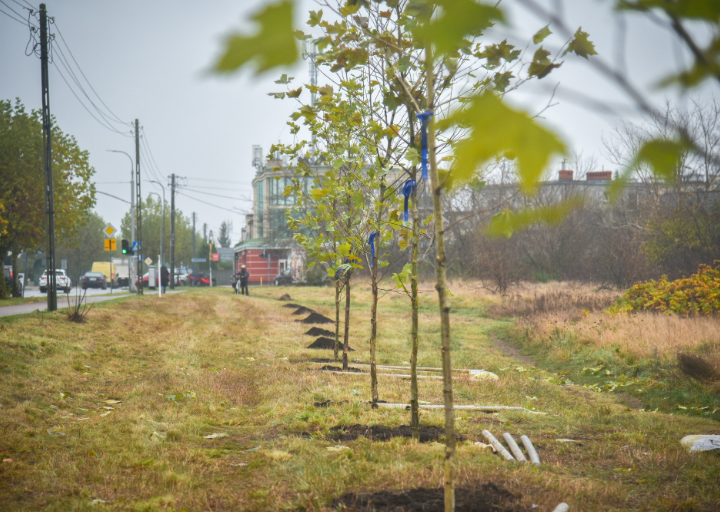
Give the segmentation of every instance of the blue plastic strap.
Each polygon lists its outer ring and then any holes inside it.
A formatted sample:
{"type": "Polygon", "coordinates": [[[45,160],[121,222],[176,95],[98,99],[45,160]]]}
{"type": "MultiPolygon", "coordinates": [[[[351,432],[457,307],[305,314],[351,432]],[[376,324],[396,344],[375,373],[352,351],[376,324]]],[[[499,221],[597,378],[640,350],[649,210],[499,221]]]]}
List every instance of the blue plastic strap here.
{"type": "Polygon", "coordinates": [[[421,144],[422,142],[421,151],[422,175],[424,180],[428,180],[428,154],[427,131],[429,120],[433,113],[432,111],[426,111],[417,115],[417,116],[421,121],[421,144]]]}
{"type": "Polygon", "coordinates": [[[374,232],[370,234],[369,238],[368,243],[371,247],[372,257],[370,261],[370,267],[372,270],[373,266],[373,262],[375,258],[375,238],[381,234],[378,232],[374,232]]]}
{"type": "Polygon", "coordinates": [[[403,187],[403,191],[402,192],[404,196],[404,220],[406,223],[409,219],[408,212],[409,199],[411,195],[412,195],[416,185],[416,181],[414,179],[410,179],[406,181],[403,187]]]}

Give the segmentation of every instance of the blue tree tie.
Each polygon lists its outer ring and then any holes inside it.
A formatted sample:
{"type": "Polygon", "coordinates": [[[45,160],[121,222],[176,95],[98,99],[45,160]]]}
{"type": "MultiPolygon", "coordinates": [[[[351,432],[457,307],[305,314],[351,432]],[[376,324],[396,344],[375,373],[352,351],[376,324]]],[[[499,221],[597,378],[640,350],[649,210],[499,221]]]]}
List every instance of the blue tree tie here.
{"type": "Polygon", "coordinates": [[[426,111],[417,115],[417,116],[421,121],[421,144],[422,142],[421,151],[422,175],[424,180],[428,180],[428,154],[427,131],[429,120],[433,113],[432,111],[426,111]]]}
{"type": "Polygon", "coordinates": [[[410,179],[406,181],[403,187],[403,191],[402,192],[404,196],[404,221],[408,222],[409,218],[408,213],[409,197],[412,195],[416,185],[416,181],[414,179],[410,179]]]}
{"type": "Polygon", "coordinates": [[[371,258],[370,262],[370,266],[371,270],[373,268],[373,264],[375,257],[375,238],[381,234],[378,232],[374,232],[370,234],[369,238],[368,243],[371,247],[372,258],[371,258]]]}

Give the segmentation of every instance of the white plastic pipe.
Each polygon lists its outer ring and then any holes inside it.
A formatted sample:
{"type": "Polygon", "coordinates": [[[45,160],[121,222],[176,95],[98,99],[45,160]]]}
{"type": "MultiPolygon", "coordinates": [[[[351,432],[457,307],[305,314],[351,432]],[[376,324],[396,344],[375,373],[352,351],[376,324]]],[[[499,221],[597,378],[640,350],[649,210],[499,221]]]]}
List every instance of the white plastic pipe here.
{"type": "Polygon", "coordinates": [[[503,457],[508,461],[512,461],[516,460],[513,457],[497,439],[487,430],[483,430],[482,433],[484,436],[490,443],[500,454],[503,457]]]}
{"type": "Polygon", "coordinates": [[[516,460],[521,463],[526,463],[527,460],[514,439],[510,434],[506,432],[507,433],[503,433],[503,437],[510,449],[516,460]]]}
{"type": "Polygon", "coordinates": [[[532,443],[529,438],[525,434],[520,438],[529,456],[530,456],[531,464],[537,467],[541,466],[540,465],[540,461],[537,453],[532,443]]]}

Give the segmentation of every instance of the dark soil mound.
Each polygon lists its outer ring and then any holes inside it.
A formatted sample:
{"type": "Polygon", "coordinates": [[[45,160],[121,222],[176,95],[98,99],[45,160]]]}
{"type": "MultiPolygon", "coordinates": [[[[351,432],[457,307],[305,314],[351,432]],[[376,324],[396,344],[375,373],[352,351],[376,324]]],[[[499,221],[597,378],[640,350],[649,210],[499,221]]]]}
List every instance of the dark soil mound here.
{"type": "Polygon", "coordinates": [[[679,367],[683,374],[695,379],[702,381],[713,381],[720,380],[720,374],[710,362],[700,356],[686,353],[678,353],[677,358],[679,367]]]}
{"type": "Polygon", "coordinates": [[[286,308],[300,308],[305,307],[298,304],[290,303],[286,304],[285,304],[281,307],[286,308]]]}
{"type": "Polygon", "coordinates": [[[323,336],[334,337],[335,333],[328,330],[317,327],[313,327],[303,334],[306,334],[304,335],[317,336],[323,336]]]}
{"type": "Polygon", "coordinates": [[[315,311],[309,308],[301,306],[296,311],[291,314],[295,315],[299,315],[311,313],[314,313],[315,311]]]}
{"type": "MultiPolygon", "coordinates": [[[[444,490],[440,488],[431,489],[423,488],[418,488],[405,492],[397,492],[385,491],[369,494],[346,494],[333,501],[331,507],[336,508],[342,506],[344,510],[359,512],[444,512],[444,490]]],[[[519,504],[520,497],[490,482],[473,489],[455,489],[455,511],[460,512],[517,512],[529,510],[519,504]]]]}
{"type": "Polygon", "coordinates": [[[291,296],[288,294],[284,294],[277,300],[283,301],[292,300],[291,296]]]}
{"type": "Polygon", "coordinates": [[[294,320],[297,322],[307,324],[334,324],[334,321],[318,313],[312,312],[307,318],[300,320],[294,320]]]}
{"type": "MultiPolygon", "coordinates": [[[[313,349],[327,349],[334,350],[335,344],[335,340],[327,337],[319,337],[310,345],[306,348],[313,349]]],[[[343,344],[341,340],[339,348],[343,352],[343,344]]],[[[348,346],[348,351],[353,351],[355,350],[348,346]]]]}
{"type": "MultiPolygon", "coordinates": [[[[412,438],[412,429],[410,426],[388,427],[377,425],[372,426],[355,424],[347,427],[337,426],[330,429],[332,439],[345,442],[355,440],[359,437],[364,437],[370,440],[379,441],[387,441],[395,437],[399,437],[412,438]]],[[[420,442],[429,442],[438,441],[444,438],[445,431],[444,427],[434,426],[420,426],[420,442]]],[[[457,441],[461,441],[465,440],[465,436],[457,435],[457,441]]]]}
{"type": "MultiPolygon", "coordinates": [[[[343,371],[342,367],[327,365],[320,367],[319,370],[324,371],[343,371]]],[[[348,372],[363,373],[363,370],[353,367],[348,367],[348,372]]]]}

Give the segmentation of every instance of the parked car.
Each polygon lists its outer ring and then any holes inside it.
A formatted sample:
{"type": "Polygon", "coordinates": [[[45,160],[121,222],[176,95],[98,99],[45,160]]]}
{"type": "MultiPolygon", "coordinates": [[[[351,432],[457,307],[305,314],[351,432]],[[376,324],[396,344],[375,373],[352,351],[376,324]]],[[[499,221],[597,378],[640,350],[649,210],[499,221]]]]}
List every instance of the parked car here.
{"type": "Polygon", "coordinates": [[[104,274],[101,272],[86,272],[81,279],[81,285],[84,290],[88,288],[100,288],[104,290],[107,289],[107,281],[104,274]]]}
{"type": "MultiPolygon", "coordinates": [[[[58,290],[62,290],[66,293],[69,293],[72,287],[72,283],[71,280],[63,269],[55,269],[55,285],[58,290]]],[[[39,285],[41,293],[46,293],[48,286],[48,281],[47,270],[45,270],[40,278],[39,285]]]]}
{"type": "Polygon", "coordinates": [[[188,285],[191,281],[191,275],[185,272],[180,272],[182,273],[176,273],[175,278],[176,285],[180,285],[183,286],[188,285]]]}
{"type": "MultiPolygon", "coordinates": [[[[6,285],[8,291],[12,290],[12,285],[13,277],[12,268],[5,266],[4,269],[4,274],[6,285]]],[[[18,276],[18,290],[21,294],[23,285],[22,278],[23,274],[19,273],[18,276]]]]}
{"type": "Polygon", "coordinates": [[[94,262],[91,271],[101,273],[105,276],[105,280],[108,282],[112,281],[114,287],[118,286],[117,274],[117,270],[114,264],[110,262],[94,262]]]}
{"type": "MultiPolygon", "coordinates": [[[[194,280],[194,286],[210,286],[210,279],[203,274],[199,273],[194,279],[190,274],[189,283],[192,284],[194,280]]],[[[216,280],[217,279],[213,278],[213,286],[217,285],[216,284],[216,280]]]]}
{"type": "Polygon", "coordinates": [[[282,272],[275,277],[273,281],[275,286],[285,285],[289,285],[293,283],[293,280],[290,269],[282,272]]]}
{"type": "MultiPolygon", "coordinates": [[[[149,283],[149,274],[147,271],[142,277],[142,285],[140,279],[136,279],[136,286],[140,287],[147,288],[149,283]]],[[[158,287],[158,279],[159,277],[156,273],[154,287],[158,287]]]]}

